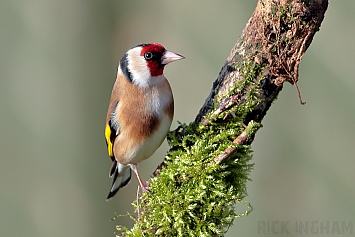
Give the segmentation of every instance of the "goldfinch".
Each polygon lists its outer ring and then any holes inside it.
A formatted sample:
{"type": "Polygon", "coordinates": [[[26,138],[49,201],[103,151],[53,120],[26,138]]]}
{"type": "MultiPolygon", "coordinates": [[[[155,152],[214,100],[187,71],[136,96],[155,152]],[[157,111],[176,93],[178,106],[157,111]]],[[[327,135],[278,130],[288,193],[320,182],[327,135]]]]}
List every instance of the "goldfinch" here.
{"type": "Polygon", "coordinates": [[[105,135],[108,153],[112,161],[112,165],[108,176],[113,179],[112,185],[106,200],[108,200],[113,197],[121,187],[127,185],[131,178],[131,169],[135,172],[143,192],[148,190],[138,173],[137,164],[140,162],[152,156],[164,140],[172,122],[174,111],[174,104],[172,92],[169,83],[163,74],[164,66],[171,62],[185,58],[180,55],[166,50],[162,45],[154,43],[138,44],[126,52],[119,63],[116,80],[113,87],[106,118],[105,135]]]}

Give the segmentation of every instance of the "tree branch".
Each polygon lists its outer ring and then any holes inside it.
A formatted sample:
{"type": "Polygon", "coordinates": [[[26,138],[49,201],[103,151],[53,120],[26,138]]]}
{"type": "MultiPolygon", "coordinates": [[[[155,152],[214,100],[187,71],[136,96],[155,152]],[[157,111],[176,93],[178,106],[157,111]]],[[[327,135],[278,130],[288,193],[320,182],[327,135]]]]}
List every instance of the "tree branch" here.
{"type": "Polygon", "coordinates": [[[246,194],[246,183],[252,167],[250,146],[257,131],[261,126],[261,122],[272,103],[277,97],[285,81],[295,85],[301,102],[300,94],[297,86],[299,65],[315,34],[319,29],[328,5],[328,0],[259,0],[256,8],[237,42],[231,51],[209,95],[194,122],[188,125],[182,124],[174,131],[168,134],[168,141],[171,148],[164,161],[155,171],[149,185],[149,193],[143,194],[139,205],[140,213],[133,228],[129,230],[121,225],[117,228],[128,236],[223,236],[236,217],[247,215],[251,209],[248,205],[245,213],[238,214],[234,213],[234,205],[242,201],[246,194]]]}
{"type": "MultiPolygon", "coordinates": [[[[263,100],[253,113],[250,118],[260,122],[273,101],[281,90],[284,82],[287,81],[294,85],[298,80],[298,73],[299,65],[304,54],[312,41],[315,34],[319,29],[329,2],[325,0],[302,1],[284,0],[260,0],[252,16],[248,22],[239,39],[231,51],[217,79],[214,83],[211,92],[196,118],[195,123],[201,122],[206,115],[214,109],[215,102],[225,97],[234,86],[244,79],[238,63],[244,60],[249,60],[254,63],[260,65],[264,68],[264,79],[260,85],[259,94],[263,100]]],[[[240,98],[238,105],[244,102],[245,93],[240,98]]],[[[255,83],[258,78],[254,78],[255,83]]]]}

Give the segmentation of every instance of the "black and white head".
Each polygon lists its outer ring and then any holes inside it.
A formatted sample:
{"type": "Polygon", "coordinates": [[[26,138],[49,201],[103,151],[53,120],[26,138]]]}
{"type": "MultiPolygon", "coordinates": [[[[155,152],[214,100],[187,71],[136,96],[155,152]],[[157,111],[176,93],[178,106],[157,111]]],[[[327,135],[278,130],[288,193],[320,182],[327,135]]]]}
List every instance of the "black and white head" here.
{"type": "Polygon", "coordinates": [[[149,43],[145,44],[140,44],[134,47],[127,51],[120,61],[119,68],[128,80],[133,83],[139,86],[144,87],[152,86],[160,81],[165,79],[163,75],[163,72],[165,65],[171,62],[179,60],[184,58],[183,56],[169,51],[165,49],[162,45],[154,43],[149,43]]]}

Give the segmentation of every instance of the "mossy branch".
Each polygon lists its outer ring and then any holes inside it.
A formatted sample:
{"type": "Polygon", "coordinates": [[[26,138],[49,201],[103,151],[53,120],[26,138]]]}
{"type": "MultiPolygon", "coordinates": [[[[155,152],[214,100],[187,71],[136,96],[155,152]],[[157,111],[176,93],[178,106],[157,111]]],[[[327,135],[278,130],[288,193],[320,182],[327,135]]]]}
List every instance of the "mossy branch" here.
{"type": "Polygon", "coordinates": [[[328,0],[259,0],[257,7],[227,59],[205,103],[194,121],[188,125],[182,124],[175,130],[168,134],[170,149],[163,163],[158,167],[149,183],[149,193],[144,193],[140,200],[138,217],[132,217],[136,222],[131,230],[121,226],[116,227],[125,236],[223,236],[233,222],[235,218],[246,215],[251,211],[251,206],[243,200],[247,194],[246,184],[252,167],[250,146],[256,133],[261,126],[261,122],[272,103],[277,97],[285,81],[297,86],[299,65],[315,34],[319,29],[328,5],[328,0]],[[235,203],[244,203],[247,211],[238,214],[234,211],[235,203]]]}

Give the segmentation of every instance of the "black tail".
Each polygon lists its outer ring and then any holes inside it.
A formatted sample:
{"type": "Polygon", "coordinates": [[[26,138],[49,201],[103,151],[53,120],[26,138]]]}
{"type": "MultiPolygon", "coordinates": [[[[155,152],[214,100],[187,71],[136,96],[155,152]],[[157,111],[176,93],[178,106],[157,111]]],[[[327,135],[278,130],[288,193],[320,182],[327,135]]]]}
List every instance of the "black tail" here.
{"type": "Polygon", "coordinates": [[[112,178],[113,176],[113,180],[111,188],[106,200],[108,201],[109,200],[117,193],[119,189],[127,185],[131,178],[131,170],[129,166],[118,163],[116,162],[118,161],[114,160],[111,168],[109,173],[109,177],[112,178]],[[117,180],[118,176],[121,179],[117,180]]]}

